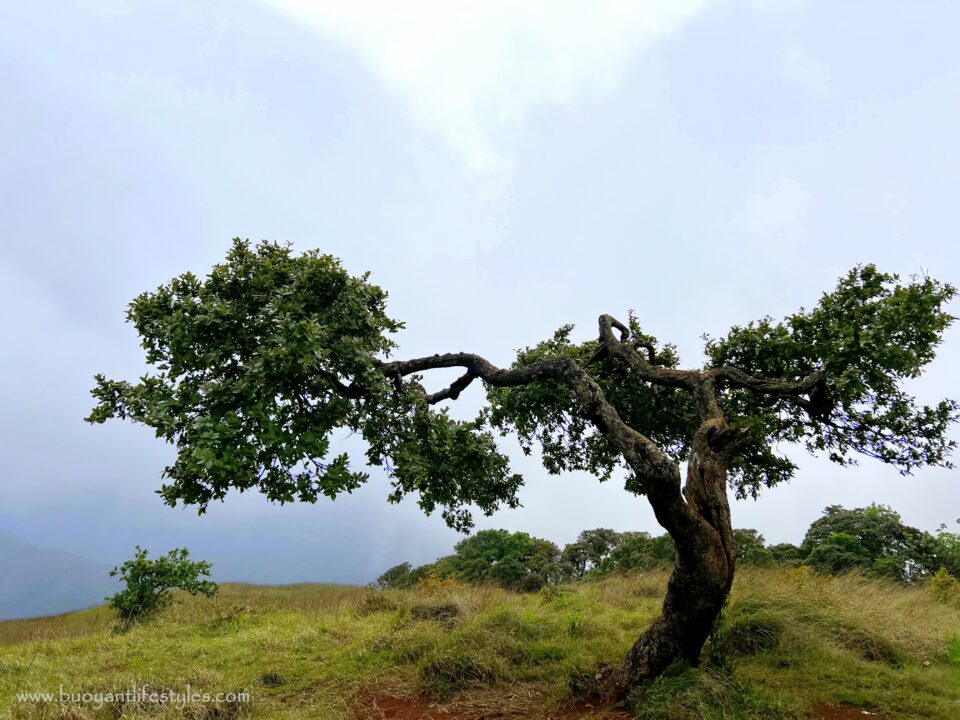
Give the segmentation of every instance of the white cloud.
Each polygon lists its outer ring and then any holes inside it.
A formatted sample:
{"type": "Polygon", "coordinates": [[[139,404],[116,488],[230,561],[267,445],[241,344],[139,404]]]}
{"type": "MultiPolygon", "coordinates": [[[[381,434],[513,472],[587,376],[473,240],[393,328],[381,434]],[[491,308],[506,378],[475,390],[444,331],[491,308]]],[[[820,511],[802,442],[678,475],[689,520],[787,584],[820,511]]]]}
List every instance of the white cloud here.
{"type": "Polygon", "coordinates": [[[813,57],[803,49],[796,46],[785,48],[782,59],[782,71],[785,76],[798,82],[813,91],[825,96],[837,95],[832,86],[831,73],[829,66],[813,57]]]}
{"type": "Polygon", "coordinates": [[[529,0],[522,2],[503,0],[409,0],[405,3],[380,0],[260,0],[299,23],[353,48],[386,84],[404,96],[417,120],[438,133],[462,156],[470,169],[481,173],[504,167],[509,161],[503,145],[506,131],[540,105],[569,102],[586,91],[608,90],[614,87],[631,54],[676,31],[700,10],[706,0],[598,0],[591,3],[566,0],[529,0]]]}

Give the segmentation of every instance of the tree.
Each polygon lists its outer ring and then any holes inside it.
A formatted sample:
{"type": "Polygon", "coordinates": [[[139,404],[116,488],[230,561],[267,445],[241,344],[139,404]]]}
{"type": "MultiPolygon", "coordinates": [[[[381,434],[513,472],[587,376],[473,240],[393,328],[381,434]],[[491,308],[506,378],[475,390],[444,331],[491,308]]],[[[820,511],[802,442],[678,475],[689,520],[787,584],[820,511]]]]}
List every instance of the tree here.
{"type": "Polygon", "coordinates": [[[567,574],[574,580],[581,579],[588,570],[600,568],[611,553],[622,541],[622,535],[610,529],[599,528],[599,529],[581,531],[575,542],[567,545],[561,555],[561,561],[567,569],[567,574]]]}
{"type": "Polygon", "coordinates": [[[793,566],[798,564],[800,560],[800,548],[790,543],[781,543],[769,547],[773,559],[776,564],[783,565],[793,566]]]}
{"type": "Polygon", "coordinates": [[[177,548],[154,560],[148,559],[148,551],[136,545],[134,558],[111,570],[109,576],[118,577],[125,583],[125,588],[106,600],[117,613],[119,619],[126,625],[145,619],[169,603],[172,591],[179,589],[194,595],[200,594],[211,598],[218,590],[217,583],[202,578],[210,576],[211,564],[204,561],[190,561],[187,548],[177,548]]]}
{"type": "Polygon", "coordinates": [[[934,560],[934,564],[938,569],[942,568],[955,578],[960,579],[960,534],[948,532],[946,525],[940,525],[932,546],[932,553],[934,560]]]}
{"type": "Polygon", "coordinates": [[[559,579],[559,549],[551,542],[520,532],[511,532],[504,530],[483,530],[457,543],[454,554],[449,558],[452,575],[464,581],[477,583],[494,582],[509,590],[534,591],[559,579]]]}
{"type": "Polygon", "coordinates": [[[757,565],[771,565],[775,563],[773,553],[766,547],[764,536],[754,529],[734,529],[733,534],[734,553],[736,561],[742,564],[757,565]]]}
{"type": "Polygon", "coordinates": [[[806,563],[823,572],[836,573],[859,569],[871,575],[910,582],[936,571],[948,556],[943,545],[932,535],[904,524],[899,514],[889,507],[874,504],[868,507],[849,510],[837,505],[825,508],[823,516],[812,523],[806,534],[799,552],[806,563]]]}
{"type": "Polygon", "coordinates": [[[577,538],[577,543],[583,546],[589,562],[592,567],[600,567],[604,561],[622,541],[621,534],[609,529],[600,528],[592,530],[582,531],[577,538]]]}
{"type": "Polygon", "coordinates": [[[452,563],[456,576],[468,582],[479,582],[492,581],[510,589],[516,589],[524,577],[528,574],[526,563],[536,550],[534,539],[526,533],[520,532],[514,533],[504,530],[483,530],[457,543],[452,563]]]}
{"type": "Polygon", "coordinates": [[[902,387],[931,361],[952,318],[943,308],[956,290],[925,276],[904,282],[869,265],[854,268],[813,307],[776,322],[768,317],[706,341],[707,365],[681,370],[675,348],[643,332],[635,314],[623,321],[601,314],[596,337],[574,343],[570,325],[519,353],[510,367],[499,367],[475,352],[452,352],[408,359],[391,359],[397,345],[390,336],[404,326],[386,314],[386,293],[363,276],[351,277],[335,258],[312,251],[297,256],[286,246],[236,240],[226,259],[203,280],[189,273],[135,299],[127,309],[154,371],[134,383],[97,376],[92,423],[118,417],[145,424],[178,449],[160,492],[168,504],[195,504],[201,511],[232,489],[257,489],[273,501],[313,501],[357,489],[368,475],[351,467],[346,454],[331,456],[330,433],[347,429],[365,438],[367,465],[382,468],[392,483],[391,502],[413,493],[426,513],[439,509],[451,527],[469,529],[471,506],[489,514],[501,506],[516,507],[522,480],[497,446],[493,431],[516,434],[525,452],[538,443],[547,471],[588,470],[603,480],[624,471],[626,490],[645,497],[675,544],[677,557],[660,617],[642,634],[621,665],[600,674],[607,689],[615,694],[660,673],[677,659],[696,662],[732,585],[735,561],[727,493],[728,482],[739,495],[753,495],[792,476],[796,467],[774,447],[795,442],[847,466],[861,453],[909,472],[924,465],[943,465],[952,446],[945,433],[957,416],[956,402],[921,407],[902,387]],[[472,421],[456,420],[439,404],[455,400],[478,379],[487,389],[488,408],[472,421]],[[424,372],[458,367],[463,374],[446,388],[426,390],[424,372]]]}
{"type": "Polygon", "coordinates": [[[541,538],[533,538],[534,547],[532,553],[525,563],[529,573],[521,588],[529,591],[538,590],[546,585],[553,585],[562,581],[563,577],[560,565],[561,551],[555,543],[541,538]]]}
{"type": "Polygon", "coordinates": [[[432,577],[436,577],[442,579],[452,578],[456,576],[456,558],[453,554],[439,558],[434,562],[415,567],[410,572],[410,576],[405,581],[405,587],[412,587],[421,581],[425,581],[432,577]]]}
{"type": "Polygon", "coordinates": [[[578,542],[574,542],[565,546],[561,554],[561,563],[565,579],[575,581],[583,578],[589,567],[589,551],[586,546],[578,542]]]}
{"type": "Polygon", "coordinates": [[[417,568],[412,568],[409,563],[402,563],[391,568],[379,577],[376,584],[381,588],[410,588],[420,580],[435,575],[442,578],[451,577],[470,583],[496,583],[507,589],[533,592],[561,580],[559,561],[560,551],[554,543],[521,532],[511,533],[505,530],[483,530],[456,543],[454,554],[417,568]]]}
{"type": "Polygon", "coordinates": [[[417,581],[412,572],[413,569],[409,562],[404,562],[390,568],[377,578],[376,586],[382,589],[399,589],[412,587],[417,581]]]}
{"type": "Polygon", "coordinates": [[[675,549],[672,539],[668,534],[652,537],[647,532],[626,532],[620,534],[620,541],[604,562],[602,569],[614,572],[622,572],[634,570],[646,570],[671,564],[675,561],[675,549]]]}
{"type": "Polygon", "coordinates": [[[817,545],[807,557],[808,563],[819,571],[833,574],[838,574],[860,568],[867,569],[873,565],[874,559],[858,538],[847,533],[838,532],[830,534],[821,544],[817,545]]]}

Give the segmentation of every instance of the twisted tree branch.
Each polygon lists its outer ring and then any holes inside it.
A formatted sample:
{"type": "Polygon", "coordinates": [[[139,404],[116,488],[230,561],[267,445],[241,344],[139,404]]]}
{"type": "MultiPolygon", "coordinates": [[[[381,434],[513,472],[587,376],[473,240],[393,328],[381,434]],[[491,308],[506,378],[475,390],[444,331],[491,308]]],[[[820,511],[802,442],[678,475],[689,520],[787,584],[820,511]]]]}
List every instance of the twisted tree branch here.
{"type": "Polygon", "coordinates": [[[826,393],[825,374],[819,370],[813,372],[801,381],[778,379],[758,378],[732,366],[713,367],[703,371],[663,368],[655,365],[653,347],[645,343],[629,343],[629,330],[625,325],[608,315],[602,315],[599,320],[600,332],[600,347],[595,357],[612,354],[618,357],[642,380],[669,387],[679,387],[691,392],[703,419],[722,417],[716,394],[716,381],[724,381],[755,393],[787,398],[813,416],[822,416],[828,412],[830,404],[826,393]],[[648,352],[647,358],[637,351],[639,347],[645,347],[648,352]],[[613,332],[614,328],[620,330],[620,337],[618,341],[613,332]],[[809,399],[804,399],[801,395],[808,395],[809,399]]]}
{"type": "Polygon", "coordinates": [[[464,389],[470,385],[477,376],[472,369],[468,369],[467,372],[462,375],[449,386],[445,389],[437,392],[426,395],[427,404],[435,404],[447,399],[456,400],[464,389]]]}
{"type": "Polygon", "coordinates": [[[758,378],[732,366],[721,366],[712,368],[704,372],[704,376],[720,379],[760,394],[765,394],[779,396],[793,396],[811,393],[821,385],[825,379],[825,374],[819,370],[813,372],[801,381],[793,381],[777,379],[758,378]]]}
{"type": "MultiPolygon", "coordinates": [[[[425,395],[426,401],[433,404],[449,399],[454,401],[477,377],[493,387],[516,387],[549,380],[562,382],[570,388],[577,399],[581,416],[593,424],[620,454],[651,501],[658,519],[665,528],[678,530],[704,521],[683,499],[678,466],[666,453],[645,435],[623,421],[596,381],[577,361],[569,357],[544,358],[521,367],[503,369],[475,353],[458,352],[380,363],[377,369],[399,386],[403,377],[435,369],[459,367],[467,371],[445,389],[425,395]]],[[[746,430],[725,428],[717,397],[717,381],[724,381],[757,393],[789,398],[810,413],[816,412],[823,395],[823,374],[818,371],[799,382],[758,378],[734,367],[718,367],[700,371],[662,367],[653,364],[654,348],[648,343],[630,342],[630,329],[610,315],[599,317],[599,349],[587,364],[608,354],[618,358],[641,380],[663,386],[683,389],[691,393],[704,422],[721,423],[715,435],[711,435],[708,444],[711,449],[726,456],[733,455],[747,440],[746,430]],[[645,347],[647,355],[638,351],[645,347]]],[[[348,386],[336,379],[334,390],[350,398],[362,396],[365,391],[355,383],[348,386]]]]}

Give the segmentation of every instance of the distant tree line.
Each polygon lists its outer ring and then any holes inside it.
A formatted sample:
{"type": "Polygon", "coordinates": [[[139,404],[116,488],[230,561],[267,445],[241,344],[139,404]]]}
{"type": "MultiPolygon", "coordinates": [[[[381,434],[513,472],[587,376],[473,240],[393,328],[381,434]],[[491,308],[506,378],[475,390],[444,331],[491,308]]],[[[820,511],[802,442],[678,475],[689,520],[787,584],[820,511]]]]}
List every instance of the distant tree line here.
{"type": "MultiPolygon", "coordinates": [[[[654,536],[646,532],[619,532],[603,528],[582,531],[575,541],[563,547],[526,533],[501,530],[482,530],[457,543],[452,554],[416,568],[405,562],[388,569],[375,583],[382,588],[410,588],[429,578],[452,578],[471,583],[493,583],[511,590],[532,592],[548,586],[616,573],[636,572],[674,564],[675,547],[669,534],[654,536]]],[[[943,525],[935,535],[904,524],[899,514],[888,507],[874,504],[864,508],[846,509],[840,506],[828,506],[821,517],[813,522],[799,546],[788,543],[767,545],[764,536],[753,529],[734,529],[734,545],[738,565],[795,567],[805,565],[820,573],[835,574],[857,570],[871,576],[911,583],[927,578],[941,569],[960,580],[960,534],[949,533],[943,525]]]]}

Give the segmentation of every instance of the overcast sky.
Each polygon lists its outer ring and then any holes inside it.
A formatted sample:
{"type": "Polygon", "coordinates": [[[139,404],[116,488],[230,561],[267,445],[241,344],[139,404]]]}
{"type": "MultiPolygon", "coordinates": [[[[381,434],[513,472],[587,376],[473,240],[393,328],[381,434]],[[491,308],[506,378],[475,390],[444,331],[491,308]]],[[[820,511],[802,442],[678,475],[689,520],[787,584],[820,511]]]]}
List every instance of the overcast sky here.
{"type": "MultiPolygon", "coordinates": [[[[354,274],[368,270],[391,295],[390,313],[406,322],[400,356],[469,349],[500,363],[570,321],[583,339],[594,336],[597,315],[635,308],[646,330],[678,345],[688,366],[702,363],[702,333],[721,335],[733,324],[810,305],[849,267],[865,261],[904,275],[921,272],[958,284],[958,188],[960,184],[960,9],[953,2],[461,2],[137,2],[124,0],[59,2],[0,3],[0,334],[0,527],[36,544],[59,546],[102,562],[122,561],[138,543],[160,552],[181,544],[214,563],[218,579],[367,581],[397,561],[425,562],[449,551],[458,536],[410,502],[386,505],[387,483],[375,470],[368,486],[333,503],[277,507],[254,495],[232,496],[205,515],[164,506],[154,492],[172,452],[148,430],[123,424],[85,425],[93,373],[133,379],[145,371],[135,332],[122,321],[132,297],[188,270],[201,275],[223,256],[233,236],[284,241],[338,255],[354,274]]],[[[733,508],[735,526],[758,528],[771,541],[796,541],[827,504],[889,503],[911,524],[931,530],[960,516],[957,472],[933,469],[905,478],[873,461],[845,470],[797,452],[802,467],[795,481],[733,508]]],[[[583,475],[549,477],[534,461],[516,458],[527,478],[521,508],[478,520],[478,526],[520,529],[563,543],[588,527],[658,531],[645,501],[583,475]]],[[[960,331],[951,330],[937,362],[914,389],[923,400],[960,396],[960,331]]],[[[473,386],[457,412],[474,411],[483,393],[473,386]]]]}

